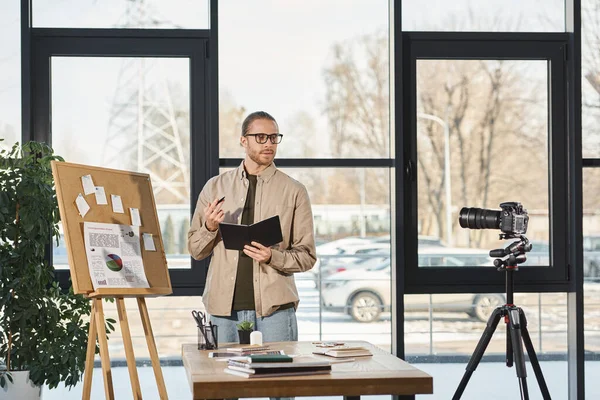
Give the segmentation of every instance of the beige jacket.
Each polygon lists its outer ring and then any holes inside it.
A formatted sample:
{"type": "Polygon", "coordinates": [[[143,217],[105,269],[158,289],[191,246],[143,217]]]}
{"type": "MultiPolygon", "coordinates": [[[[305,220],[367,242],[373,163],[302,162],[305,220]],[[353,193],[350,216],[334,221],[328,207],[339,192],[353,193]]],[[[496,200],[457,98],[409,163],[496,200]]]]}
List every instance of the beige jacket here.
{"type": "MultiPolygon", "coordinates": [[[[316,259],[312,211],[307,191],[303,185],[280,171],[272,164],[258,175],[254,216],[254,223],[279,214],[284,242],[272,247],[272,257],[269,264],[253,262],[254,293],[257,316],[268,316],[277,310],[278,306],[293,302],[297,310],[299,299],[293,273],[310,270],[314,266],[316,259]]],[[[211,232],[206,229],[204,218],[204,209],[208,203],[225,196],[222,208],[225,213],[224,223],[240,223],[249,185],[243,163],[239,167],[212,178],[207,182],[199,196],[188,236],[188,248],[193,258],[200,260],[212,255],[203,296],[203,302],[208,313],[217,316],[229,316],[231,312],[239,254],[238,250],[226,250],[218,232],[211,232]]]]}

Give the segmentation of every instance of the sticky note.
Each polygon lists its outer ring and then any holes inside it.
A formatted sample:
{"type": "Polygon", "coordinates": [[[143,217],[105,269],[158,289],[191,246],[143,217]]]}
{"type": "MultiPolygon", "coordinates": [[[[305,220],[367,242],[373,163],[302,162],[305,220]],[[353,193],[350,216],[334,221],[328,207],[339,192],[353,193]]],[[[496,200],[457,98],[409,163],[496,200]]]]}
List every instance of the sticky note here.
{"type": "Polygon", "coordinates": [[[95,186],[91,175],[86,175],[81,177],[84,193],[86,195],[91,194],[95,192],[95,186]]]}
{"type": "Polygon", "coordinates": [[[90,207],[81,193],[79,193],[75,201],[77,207],[80,215],[84,217],[90,209],[90,207]]]}
{"type": "Polygon", "coordinates": [[[120,196],[112,194],[111,199],[114,214],[115,213],[124,213],[124,211],[122,201],[120,196]]]}
{"type": "Polygon", "coordinates": [[[156,251],[156,249],[154,244],[153,235],[149,233],[142,233],[144,248],[147,251],[156,251]]]}

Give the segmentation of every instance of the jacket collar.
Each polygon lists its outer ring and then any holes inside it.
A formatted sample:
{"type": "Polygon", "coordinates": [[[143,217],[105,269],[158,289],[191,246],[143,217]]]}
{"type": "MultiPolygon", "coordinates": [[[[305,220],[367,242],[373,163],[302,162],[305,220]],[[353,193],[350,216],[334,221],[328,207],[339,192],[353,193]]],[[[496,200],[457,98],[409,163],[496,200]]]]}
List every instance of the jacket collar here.
{"type": "MultiPolygon", "coordinates": [[[[274,175],[277,170],[277,168],[274,162],[270,165],[258,175],[258,177],[266,182],[268,182],[274,175]]],[[[244,167],[244,162],[243,160],[237,170],[237,174],[240,180],[241,179],[245,179],[247,178],[247,174],[244,167]]]]}

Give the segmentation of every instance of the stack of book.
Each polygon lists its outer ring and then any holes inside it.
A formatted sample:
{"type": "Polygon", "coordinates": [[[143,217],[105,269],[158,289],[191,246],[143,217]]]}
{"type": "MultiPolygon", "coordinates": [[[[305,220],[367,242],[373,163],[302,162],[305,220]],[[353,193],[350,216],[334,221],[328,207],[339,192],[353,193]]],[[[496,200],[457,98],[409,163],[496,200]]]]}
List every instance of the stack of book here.
{"type": "Polygon", "coordinates": [[[236,353],[236,355],[243,356],[259,353],[269,352],[270,348],[269,345],[243,345],[245,346],[227,348],[226,351],[229,352],[236,353]]]}
{"type": "Polygon", "coordinates": [[[331,364],[327,361],[294,362],[292,357],[285,355],[251,355],[244,358],[239,357],[228,361],[228,366],[224,371],[230,374],[247,378],[275,377],[282,376],[305,375],[330,374],[331,370],[331,364]]]}
{"type": "Polygon", "coordinates": [[[371,352],[368,348],[357,346],[341,346],[339,347],[327,348],[314,351],[313,350],[313,354],[322,355],[337,358],[357,357],[366,356],[372,356],[371,352]]]}

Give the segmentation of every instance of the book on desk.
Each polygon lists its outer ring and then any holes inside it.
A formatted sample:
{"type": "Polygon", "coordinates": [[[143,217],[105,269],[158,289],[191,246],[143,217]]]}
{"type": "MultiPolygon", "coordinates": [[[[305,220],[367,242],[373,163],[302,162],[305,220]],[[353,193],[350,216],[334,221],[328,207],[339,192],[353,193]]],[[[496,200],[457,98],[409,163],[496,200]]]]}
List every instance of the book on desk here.
{"type": "Polygon", "coordinates": [[[250,362],[242,360],[229,360],[228,367],[224,369],[225,372],[234,375],[250,378],[287,376],[302,375],[327,374],[331,372],[331,364],[327,361],[295,362],[250,362]]]}
{"type": "Polygon", "coordinates": [[[373,356],[370,350],[364,347],[356,346],[357,347],[344,346],[342,347],[336,347],[317,350],[313,351],[313,354],[321,355],[336,358],[356,357],[367,356],[373,356]]]}

